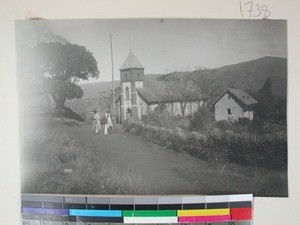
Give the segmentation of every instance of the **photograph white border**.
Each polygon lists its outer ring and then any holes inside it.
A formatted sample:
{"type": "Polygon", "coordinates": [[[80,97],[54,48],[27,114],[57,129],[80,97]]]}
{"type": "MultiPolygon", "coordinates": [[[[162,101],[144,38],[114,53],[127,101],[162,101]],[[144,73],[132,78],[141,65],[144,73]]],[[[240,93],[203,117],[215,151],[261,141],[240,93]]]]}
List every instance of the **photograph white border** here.
{"type": "MultiPolygon", "coordinates": [[[[0,162],[1,191],[0,218],[1,224],[21,224],[20,203],[20,181],[18,117],[16,78],[15,36],[14,23],[16,19],[42,18],[46,19],[99,18],[213,18],[242,19],[238,0],[225,1],[221,0],[146,0],[68,0],[61,1],[57,0],[46,1],[34,0],[21,1],[15,0],[0,0],[0,93],[1,99],[0,122],[0,149],[1,153],[0,162]]],[[[300,199],[299,188],[300,184],[299,173],[300,144],[298,140],[300,123],[300,108],[298,101],[300,94],[300,78],[299,74],[300,70],[299,57],[300,57],[299,26],[298,22],[300,18],[297,8],[300,4],[297,0],[291,0],[287,2],[283,0],[258,0],[253,2],[268,6],[271,12],[270,19],[287,19],[288,23],[288,144],[288,154],[289,198],[254,198],[254,225],[275,224],[296,224],[298,219],[297,214],[300,199]]]]}

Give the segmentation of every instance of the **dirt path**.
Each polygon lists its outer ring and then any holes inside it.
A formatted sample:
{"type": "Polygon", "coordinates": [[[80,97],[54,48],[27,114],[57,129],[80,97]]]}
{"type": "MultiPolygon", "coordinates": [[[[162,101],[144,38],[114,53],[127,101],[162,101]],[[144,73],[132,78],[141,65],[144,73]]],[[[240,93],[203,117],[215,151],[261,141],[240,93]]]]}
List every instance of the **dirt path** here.
{"type": "Polygon", "coordinates": [[[188,182],[178,171],[192,170],[193,171],[199,171],[200,168],[199,161],[191,157],[162,148],[152,143],[145,142],[141,138],[124,135],[121,126],[115,127],[113,133],[109,135],[104,135],[102,130],[101,134],[96,135],[92,131],[89,125],[86,124],[79,127],[72,127],[69,131],[79,139],[84,140],[94,145],[105,158],[108,162],[117,165],[121,170],[132,171],[136,174],[141,176],[146,184],[154,190],[152,194],[192,194],[201,193],[200,184],[188,182]]]}

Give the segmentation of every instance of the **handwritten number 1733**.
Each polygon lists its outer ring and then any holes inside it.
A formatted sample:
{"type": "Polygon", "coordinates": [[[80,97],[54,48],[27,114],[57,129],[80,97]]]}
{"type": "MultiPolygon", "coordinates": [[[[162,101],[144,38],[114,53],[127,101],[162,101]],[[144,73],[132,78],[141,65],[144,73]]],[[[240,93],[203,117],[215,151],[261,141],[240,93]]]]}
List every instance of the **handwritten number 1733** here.
{"type": "Polygon", "coordinates": [[[267,5],[262,5],[254,3],[256,2],[251,1],[245,2],[241,1],[239,2],[240,8],[240,12],[242,17],[247,16],[247,14],[249,18],[256,17],[261,17],[266,18],[270,16],[271,15],[271,11],[269,9],[267,5]]]}

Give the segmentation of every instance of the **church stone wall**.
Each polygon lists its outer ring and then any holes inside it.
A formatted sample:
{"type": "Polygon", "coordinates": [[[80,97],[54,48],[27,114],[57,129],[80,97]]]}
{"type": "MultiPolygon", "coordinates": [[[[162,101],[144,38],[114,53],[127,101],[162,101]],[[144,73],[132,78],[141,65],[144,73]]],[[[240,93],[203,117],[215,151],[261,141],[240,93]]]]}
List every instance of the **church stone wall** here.
{"type": "Polygon", "coordinates": [[[132,117],[134,120],[138,120],[139,119],[138,114],[138,106],[132,106],[131,110],[132,114],[132,117]]]}
{"type": "Polygon", "coordinates": [[[137,105],[137,93],[135,92],[136,93],[131,93],[131,105],[137,105]]]}

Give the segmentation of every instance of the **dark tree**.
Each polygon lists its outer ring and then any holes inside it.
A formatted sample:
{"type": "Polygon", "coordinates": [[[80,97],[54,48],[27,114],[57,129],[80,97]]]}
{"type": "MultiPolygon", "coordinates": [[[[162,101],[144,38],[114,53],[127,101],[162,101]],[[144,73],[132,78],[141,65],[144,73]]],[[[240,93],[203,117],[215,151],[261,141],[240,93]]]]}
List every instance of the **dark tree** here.
{"type": "Polygon", "coordinates": [[[273,96],[272,89],[272,82],[270,76],[265,82],[263,86],[258,92],[254,93],[253,92],[253,96],[258,102],[255,106],[254,112],[256,118],[262,119],[266,121],[271,121],[277,123],[285,123],[286,121],[286,99],[282,97],[278,96],[273,96]]]}
{"type": "Polygon", "coordinates": [[[51,104],[49,92],[47,92],[47,84],[41,84],[39,79],[33,76],[39,77],[40,72],[36,66],[35,58],[32,49],[41,43],[58,42],[65,44],[69,41],[57,34],[53,30],[50,25],[50,22],[46,20],[28,20],[26,21],[16,21],[16,37],[17,57],[17,61],[18,65],[17,67],[20,81],[22,84],[21,88],[22,90],[22,96],[25,98],[24,94],[30,94],[30,96],[43,96],[46,101],[48,110],[51,110],[51,104]],[[38,80],[39,84],[36,84],[38,80]]]}
{"type": "Polygon", "coordinates": [[[80,99],[83,95],[83,91],[77,84],[79,80],[86,80],[91,77],[98,78],[99,74],[97,63],[92,53],[85,48],[85,47],[74,44],[65,44],[57,42],[52,42],[48,43],[42,43],[34,48],[34,52],[40,77],[40,82],[43,86],[43,90],[48,92],[53,98],[56,105],[56,109],[65,109],[65,100],[80,99]]]}
{"type": "Polygon", "coordinates": [[[268,98],[272,98],[273,97],[272,88],[272,82],[270,77],[268,77],[263,86],[260,90],[260,93],[264,96],[268,98]]]}

